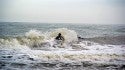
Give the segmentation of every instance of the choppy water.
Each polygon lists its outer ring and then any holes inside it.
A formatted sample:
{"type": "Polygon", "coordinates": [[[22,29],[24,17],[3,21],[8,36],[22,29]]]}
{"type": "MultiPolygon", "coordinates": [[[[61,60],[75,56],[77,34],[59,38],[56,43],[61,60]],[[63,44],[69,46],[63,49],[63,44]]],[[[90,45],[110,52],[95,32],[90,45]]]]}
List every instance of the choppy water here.
{"type": "Polygon", "coordinates": [[[95,25],[67,24],[59,24],[31,23],[14,23],[0,22],[0,69],[3,70],[125,70],[125,41],[124,37],[125,31],[125,25],[95,25]],[[65,39],[64,43],[62,45],[59,43],[54,39],[58,34],[59,33],[61,33],[65,39]],[[104,41],[109,42],[111,42],[111,44],[105,43],[104,42],[104,41]],[[100,41],[98,42],[94,42],[91,40],[100,41]],[[82,37],[83,38],[78,38],[78,36],[82,37]],[[118,45],[117,42],[121,42],[118,45]],[[105,37],[107,36],[112,36],[110,37],[105,37]],[[112,43],[112,42],[116,44],[115,45],[113,44],[112,43]],[[92,37],[96,37],[97,38],[92,38],[92,37]],[[119,37],[114,37],[117,36],[119,37]]]}
{"type": "Polygon", "coordinates": [[[42,23],[27,23],[17,22],[19,23],[15,22],[16,23],[12,22],[0,22],[0,36],[18,36],[23,35],[27,32],[32,29],[34,29],[38,30],[42,32],[51,31],[54,29],[61,28],[67,28],[73,30],[75,30],[79,36],[86,38],[87,37],[97,37],[101,36],[101,37],[106,35],[111,36],[115,36],[124,35],[125,33],[125,25],[123,24],[106,25],[92,24],[59,24],[55,23],[57,24],[52,23],[54,24],[44,23],[40,24],[42,23]]]}

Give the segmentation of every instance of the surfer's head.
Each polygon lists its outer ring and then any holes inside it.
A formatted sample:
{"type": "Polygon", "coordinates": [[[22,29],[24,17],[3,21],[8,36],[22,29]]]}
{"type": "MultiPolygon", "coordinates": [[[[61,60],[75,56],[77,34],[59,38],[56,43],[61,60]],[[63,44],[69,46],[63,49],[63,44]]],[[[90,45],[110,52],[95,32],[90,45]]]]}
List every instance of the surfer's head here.
{"type": "Polygon", "coordinates": [[[61,36],[61,33],[57,34],[60,36],[61,36]]]}

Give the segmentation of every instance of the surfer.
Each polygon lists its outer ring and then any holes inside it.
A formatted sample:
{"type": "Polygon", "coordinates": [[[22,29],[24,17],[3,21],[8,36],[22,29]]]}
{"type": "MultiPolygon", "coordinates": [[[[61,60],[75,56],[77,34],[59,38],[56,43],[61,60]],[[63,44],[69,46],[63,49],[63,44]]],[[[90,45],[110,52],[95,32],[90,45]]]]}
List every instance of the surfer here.
{"type": "Polygon", "coordinates": [[[57,37],[54,39],[59,40],[63,40],[64,42],[64,39],[62,35],[61,34],[60,32],[57,37]]]}
{"type": "Polygon", "coordinates": [[[59,42],[57,43],[61,43],[61,46],[63,44],[65,39],[64,38],[61,34],[60,32],[56,38],[55,39],[59,42]]]}

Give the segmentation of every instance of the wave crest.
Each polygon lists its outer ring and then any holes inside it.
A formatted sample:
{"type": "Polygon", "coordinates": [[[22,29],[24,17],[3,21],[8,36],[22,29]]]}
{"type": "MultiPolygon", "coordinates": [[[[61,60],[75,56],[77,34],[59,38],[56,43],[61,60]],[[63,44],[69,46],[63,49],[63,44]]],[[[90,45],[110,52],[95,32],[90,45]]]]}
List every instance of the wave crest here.
{"type": "Polygon", "coordinates": [[[56,29],[50,32],[47,32],[43,33],[37,30],[31,30],[28,32],[26,32],[24,36],[18,37],[12,37],[0,39],[0,45],[8,45],[12,46],[16,45],[14,46],[19,45],[25,45],[33,48],[34,47],[44,47],[42,46],[47,47],[52,47],[54,45],[55,41],[55,39],[54,41],[55,37],[59,34],[57,33],[61,33],[64,38],[65,38],[65,42],[63,43],[67,44],[72,43],[78,41],[77,34],[74,30],[70,30],[66,28],[58,28],[60,29],[56,29]]]}
{"type": "Polygon", "coordinates": [[[62,35],[65,39],[65,43],[68,43],[78,41],[77,34],[74,30],[70,30],[66,28],[58,28],[60,29],[56,29],[50,33],[50,37],[55,37],[59,34],[57,33],[61,33],[62,35]]]}

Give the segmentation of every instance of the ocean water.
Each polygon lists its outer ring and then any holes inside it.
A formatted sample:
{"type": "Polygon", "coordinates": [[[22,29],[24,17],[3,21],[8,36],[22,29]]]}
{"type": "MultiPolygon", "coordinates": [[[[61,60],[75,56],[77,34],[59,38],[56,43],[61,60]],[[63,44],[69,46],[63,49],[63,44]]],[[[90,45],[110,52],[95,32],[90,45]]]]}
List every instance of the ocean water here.
{"type": "Polygon", "coordinates": [[[125,35],[125,25],[123,24],[117,24],[111,25],[113,24],[108,25],[94,24],[65,24],[61,23],[63,24],[54,23],[56,24],[52,23],[54,24],[44,23],[40,24],[42,23],[33,23],[17,22],[0,22],[0,36],[21,36],[25,34],[27,32],[33,29],[38,30],[42,32],[53,31],[54,29],[63,28],[67,28],[71,30],[75,30],[79,36],[86,38],[93,37],[98,37],[107,36],[105,35],[110,36],[114,36],[125,35]]]}
{"type": "Polygon", "coordinates": [[[125,70],[125,25],[115,24],[117,25],[106,25],[86,24],[62,24],[36,23],[8,22],[0,22],[0,70],[125,70]],[[60,41],[55,40],[55,38],[60,32],[65,39],[63,43],[60,41]]]}

